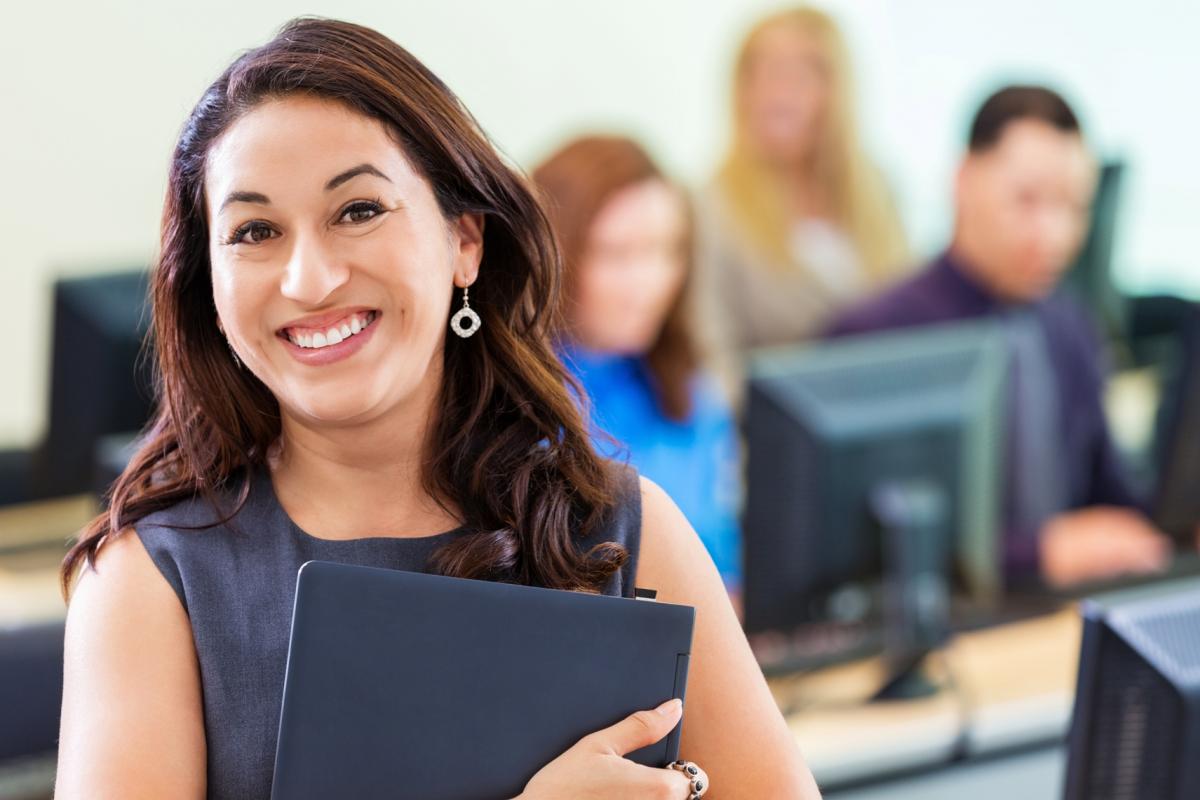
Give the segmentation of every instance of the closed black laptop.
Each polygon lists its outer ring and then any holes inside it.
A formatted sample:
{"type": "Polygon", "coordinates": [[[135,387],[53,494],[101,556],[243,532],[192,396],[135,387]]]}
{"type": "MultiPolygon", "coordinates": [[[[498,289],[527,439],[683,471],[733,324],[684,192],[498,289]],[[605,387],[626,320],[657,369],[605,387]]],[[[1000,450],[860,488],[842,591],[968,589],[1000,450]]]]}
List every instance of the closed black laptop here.
{"type": "MultiPolygon", "coordinates": [[[[585,735],[615,723],[634,711],[653,708],[672,697],[684,698],[694,616],[692,607],[323,562],[308,562],[299,572],[285,683],[272,797],[276,800],[341,797],[495,800],[517,796],[534,773],[585,735]]],[[[661,767],[678,757],[679,727],[661,742],[628,755],[639,763],[661,767]]]]}

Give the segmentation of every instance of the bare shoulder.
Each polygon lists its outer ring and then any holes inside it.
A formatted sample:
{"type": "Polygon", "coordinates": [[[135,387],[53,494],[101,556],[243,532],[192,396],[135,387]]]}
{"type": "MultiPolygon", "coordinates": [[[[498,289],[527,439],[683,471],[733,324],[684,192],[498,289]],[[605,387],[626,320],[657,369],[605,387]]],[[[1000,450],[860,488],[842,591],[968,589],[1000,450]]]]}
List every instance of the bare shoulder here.
{"type": "Polygon", "coordinates": [[[642,515],[641,538],[637,568],[637,585],[656,589],[660,600],[692,605],[710,617],[719,617],[726,632],[737,627],[736,618],[715,565],[687,518],[664,490],[649,478],[642,476],[640,480],[642,499],[642,515]]]}
{"type": "Polygon", "coordinates": [[[136,533],[131,528],[106,538],[97,552],[93,564],[84,564],[77,574],[69,600],[67,620],[67,657],[95,658],[110,651],[119,650],[121,644],[140,641],[152,654],[164,634],[171,634],[170,645],[178,646],[179,635],[186,632],[190,643],[190,625],[178,597],[157,568],[136,533]]]}
{"type": "Polygon", "coordinates": [[[647,513],[660,513],[674,504],[664,490],[652,480],[644,475],[639,474],[638,479],[643,501],[643,516],[647,513]]]}
{"type": "Polygon", "coordinates": [[[114,534],[109,534],[103,541],[95,556],[94,565],[86,564],[79,570],[70,599],[70,608],[76,608],[75,599],[81,595],[97,597],[119,596],[127,592],[140,594],[170,588],[157,569],[133,528],[129,528],[114,534]]]}
{"type": "Polygon", "coordinates": [[[93,564],[81,567],[70,597],[66,626],[63,704],[56,797],[203,796],[205,756],[199,672],[188,617],[178,597],[153,562],[136,533],[131,528],[105,539],[93,564]]]}
{"type": "Polygon", "coordinates": [[[641,551],[643,559],[649,551],[652,560],[669,555],[682,555],[686,558],[698,558],[702,561],[710,561],[698,537],[689,522],[670,496],[655,482],[644,476],[639,476],[642,504],[642,524],[641,551]]]}
{"type": "Polygon", "coordinates": [[[728,617],[725,622],[737,627],[736,618],[716,567],[703,544],[685,516],[668,494],[651,479],[641,476],[642,514],[641,536],[637,569],[637,585],[657,589],[659,598],[668,602],[676,602],[707,609],[710,615],[728,617]]]}

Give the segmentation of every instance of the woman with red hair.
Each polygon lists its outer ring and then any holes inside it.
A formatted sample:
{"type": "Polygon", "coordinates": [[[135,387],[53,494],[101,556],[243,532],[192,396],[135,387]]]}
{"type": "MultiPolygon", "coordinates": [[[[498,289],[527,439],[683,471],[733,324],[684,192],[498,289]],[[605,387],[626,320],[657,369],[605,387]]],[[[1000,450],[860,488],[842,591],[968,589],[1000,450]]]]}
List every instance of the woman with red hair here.
{"type": "Polygon", "coordinates": [[[623,452],[640,472],[659,483],[675,500],[699,534],[728,588],[736,594],[740,585],[740,540],[737,521],[738,485],[737,439],[730,409],[704,368],[694,334],[690,292],[693,256],[691,214],[686,194],[666,178],[642,147],[626,137],[588,136],[567,143],[532,172],[564,250],[566,335],[558,348],[566,365],[581,382],[589,402],[596,445],[611,456],[623,452]]]}

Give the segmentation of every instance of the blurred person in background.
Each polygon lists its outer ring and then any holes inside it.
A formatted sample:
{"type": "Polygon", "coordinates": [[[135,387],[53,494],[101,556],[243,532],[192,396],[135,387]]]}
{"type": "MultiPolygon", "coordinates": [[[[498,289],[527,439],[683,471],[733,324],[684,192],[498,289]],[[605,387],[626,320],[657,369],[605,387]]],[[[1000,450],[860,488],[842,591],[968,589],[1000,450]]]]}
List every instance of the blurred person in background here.
{"type": "Polygon", "coordinates": [[[685,193],[668,179],[641,146],[625,137],[590,136],[572,140],[532,172],[563,248],[567,338],[558,345],[565,364],[577,376],[587,395],[596,446],[611,457],[625,453],[638,470],[663,486],[695,528],[712,557],[728,589],[736,596],[740,583],[740,539],[737,519],[738,467],[736,432],[729,408],[702,364],[689,311],[693,256],[691,212],[685,193]]]}
{"type": "Polygon", "coordinates": [[[1143,516],[1110,436],[1102,404],[1106,370],[1099,335],[1087,311],[1056,287],[1084,241],[1098,173],[1075,114],[1059,94],[1039,86],[1010,86],[993,93],[982,105],[971,124],[968,147],[956,173],[954,232],[950,247],[915,277],[841,316],[828,332],[836,336],[975,318],[994,318],[1002,328],[1011,358],[1003,515],[1005,563],[1010,580],[1040,576],[1054,587],[1163,568],[1170,555],[1169,541],[1143,516]]]}
{"type": "Polygon", "coordinates": [[[882,175],[865,153],[858,134],[849,53],[835,22],[822,11],[801,7],[775,14],[757,23],[743,42],[735,63],[731,146],[699,205],[705,327],[716,347],[731,347],[734,353],[756,346],[795,342],[818,334],[834,312],[896,280],[908,260],[904,231],[882,175]]]}

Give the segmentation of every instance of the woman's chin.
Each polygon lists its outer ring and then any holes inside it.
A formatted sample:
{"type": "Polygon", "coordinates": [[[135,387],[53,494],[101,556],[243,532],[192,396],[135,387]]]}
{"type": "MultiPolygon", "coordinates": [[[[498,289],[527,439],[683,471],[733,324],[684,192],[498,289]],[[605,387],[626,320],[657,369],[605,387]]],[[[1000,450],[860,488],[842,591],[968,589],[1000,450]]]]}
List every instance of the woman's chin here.
{"type": "Polygon", "coordinates": [[[361,396],[338,398],[310,398],[294,405],[297,415],[310,425],[331,426],[338,427],[351,425],[368,420],[373,416],[374,404],[365,402],[361,396]]]}

